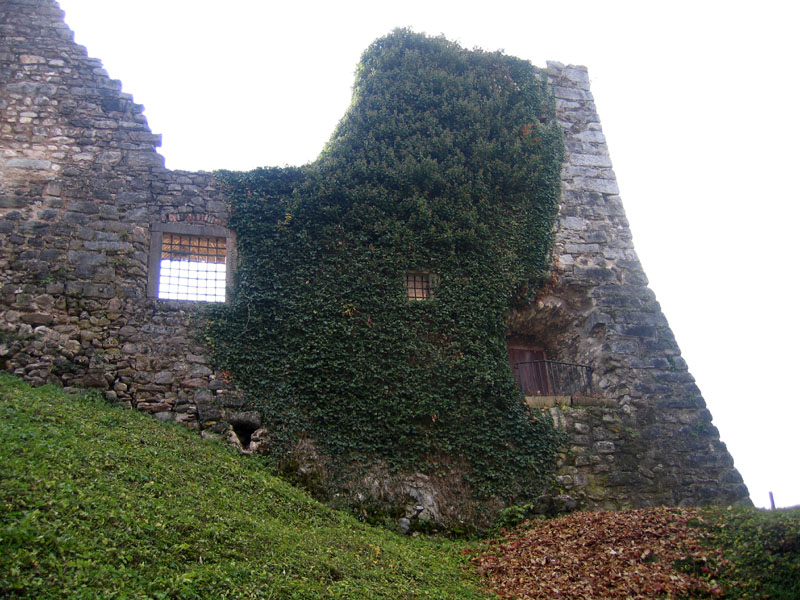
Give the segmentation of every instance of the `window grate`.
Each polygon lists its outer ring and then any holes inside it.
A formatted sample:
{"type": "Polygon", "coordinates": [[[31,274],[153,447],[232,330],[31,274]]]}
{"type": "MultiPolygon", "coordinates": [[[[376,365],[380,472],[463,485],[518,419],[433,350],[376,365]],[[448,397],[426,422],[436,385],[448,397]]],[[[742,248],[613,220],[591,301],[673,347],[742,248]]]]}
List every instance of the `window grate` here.
{"type": "Polygon", "coordinates": [[[431,297],[431,273],[408,272],[406,275],[406,287],[409,300],[425,300],[431,297]]]}
{"type": "Polygon", "coordinates": [[[218,237],[164,233],[162,237],[162,259],[175,260],[184,260],[194,262],[224,264],[226,259],[226,238],[218,237]]]}
{"type": "Polygon", "coordinates": [[[158,297],[164,299],[225,302],[226,274],[226,238],[220,237],[165,233],[162,237],[158,297]]]}

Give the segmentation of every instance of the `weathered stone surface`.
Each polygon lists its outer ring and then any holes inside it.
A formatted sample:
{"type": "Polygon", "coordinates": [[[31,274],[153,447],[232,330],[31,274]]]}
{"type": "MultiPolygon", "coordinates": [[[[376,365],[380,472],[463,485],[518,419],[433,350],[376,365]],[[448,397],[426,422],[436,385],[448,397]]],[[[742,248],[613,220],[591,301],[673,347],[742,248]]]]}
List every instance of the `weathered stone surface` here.
{"type": "Polygon", "coordinates": [[[53,316],[49,314],[41,313],[29,313],[21,316],[21,320],[26,323],[40,325],[45,324],[49,324],[53,322],[53,316]]]}
{"type": "Polygon", "coordinates": [[[410,520],[419,519],[424,521],[443,522],[444,511],[440,505],[442,498],[440,486],[430,477],[421,473],[395,476],[379,468],[373,468],[363,479],[359,487],[362,501],[372,504],[388,507],[402,506],[405,513],[405,517],[410,520]]]}
{"type": "Polygon", "coordinates": [[[162,371],[155,374],[154,379],[154,383],[159,384],[171,384],[174,379],[174,374],[170,371],[162,371]]]}
{"type": "Polygon", "coordinates": [[[270,435],[268,428],[258,428],[252,434],[250,444],[248,448],[249,452],[253,454],[267,454],[269,450],[270,435]]]}
{"type": "Polygon", "coordinates": [[[204,405],[197,405],[197,413],[198,417],[201,422],[215,422],[221,420],[223,413],[221,407],[213,405],[204,405]]]}
{"type": "Polygon", "coordinates": [[[239,427],[245,428],[254,431],[260,427],[261,423],[261,419],[260,414],[256,411],[243,411],[239,412],[231,413],[226,417],[226,421],[230,423],[234,428],[239,427]]]}
{"type": "Polygon", "coordinates": [[[48,170],[51,168],[52,164],[50,160],[36,159],[13,158],[5,161],[5,168],[10,169],[48,170]]]}
{"type": "MultiPolygon", "coordinates": [[[[175,420],[193,429],[198,423],[198,412],[193,403],[176,404],[174,397],[194,398],[194,392],[204,390],[199,401],[209,403],[231,386],[220,386],[201,349],[192,343],[191,303],[163,303],[146,297],[150,226],[169,220],[222,224],[227,221],[227,205],[210,174],[171,172],[163,168],[163,158],[154,151],[162,139],[150,132],[138,106],[86,51],[66,37],[62,13],[53,0],[8,0],[3,3],[3,32],[0,43],[0,257],[0,328],[6,332],[13,322],[35,327],[39,333],[25,332],[15,344],[3,344],[2,367],[36,382],[58,382],[67,387],[89,386],[104,389],[109,400],[152,412],[160,419],[175,420]],[[173,369],[171,365],[192,363],[193,368],[173,369]],[[180,210],[169,214],[164,208],[180,206],[180,210]]],[[[204,417],[220,417],[209,408],[204,417]]]]}

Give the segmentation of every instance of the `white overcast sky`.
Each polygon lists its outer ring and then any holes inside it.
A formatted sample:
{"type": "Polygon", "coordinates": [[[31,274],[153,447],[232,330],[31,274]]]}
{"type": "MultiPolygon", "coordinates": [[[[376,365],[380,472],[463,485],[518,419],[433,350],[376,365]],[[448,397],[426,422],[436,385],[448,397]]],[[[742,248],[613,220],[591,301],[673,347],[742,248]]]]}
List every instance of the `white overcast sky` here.
{"type": "Polygon", "coordinates": [[[163,133],[162,153],[169,168],[190,170],[298,165],[314,160],[349,104],[353,73],[362,51],[375,39],[401,26],[490,50],[500,49],[544,67],[546,60],[586,65],[640,259],[692,371],[757,506],[768,506],[770,489],[778,506],[800,505],[800,369],[798,300],[800,201],[796,179],[800,162],[800,118],[798,114],[799,4],[788,0],[663,2],[591,1],[381,1],[159,0],[59,0],[77,40],[143,105],[153,133],[163,133]]]}

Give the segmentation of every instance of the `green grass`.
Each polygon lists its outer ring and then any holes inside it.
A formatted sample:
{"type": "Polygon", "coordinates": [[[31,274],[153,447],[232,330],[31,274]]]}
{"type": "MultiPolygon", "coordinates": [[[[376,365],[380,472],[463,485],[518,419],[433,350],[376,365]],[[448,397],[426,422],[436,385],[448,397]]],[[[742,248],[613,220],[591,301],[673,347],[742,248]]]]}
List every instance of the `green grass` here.
{"type": "Polygon", "coordinates": [[[274,477],[260,459],[239,456],[221,445],[139,413],[112,408],[97,399],[68,396],[51,387],[33,389],[13,378],[0,375],[0,597],[9,599],[148,598],[212,599],[233,598],[392,598],[484,598],[475,575],[466,568],[459,543],[440,539],[408,538],[368,526],[316,502],[305,493],[274,477]]]}
{"type": "MultiPolygon", "coordinates": [[[[140,413],[112,408],[99,399],[69,396],[50,386],[33,389],[14,378],[0,374],[0,598],[72,599],[117,598],[187,599],[262,598],[466,599],[486,597],[464,560],[462,543],[434,538],[409,538],[360,523],[350,516],[325,506],[274,476],[259,458],[239,456],[228,448],[140,413]]],[[[714,508],[706,511],[707,541],[726,559],[713,567],[713,575],[729,599],[795,600],[800,597],[800,509],[772,511],[714,508]]]]}

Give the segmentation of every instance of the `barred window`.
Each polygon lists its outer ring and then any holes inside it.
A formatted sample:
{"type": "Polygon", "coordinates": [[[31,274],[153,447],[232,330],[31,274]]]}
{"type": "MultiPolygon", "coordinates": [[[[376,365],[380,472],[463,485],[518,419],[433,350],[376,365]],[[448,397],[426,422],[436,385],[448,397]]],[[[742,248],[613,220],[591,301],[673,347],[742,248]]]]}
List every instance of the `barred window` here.
{"type": "Polygon", "coordinates": [[[176,300],[222,302],[226,301],[226,289],[230,281],[231,254],[234,250],[232,235],[220,226],[200,226],[185,224],[158,224],[151,227],[151,236],[148,296],[166,300],[176,300]]]}
{"type": "Polygon", "coordinates": [[[409,300],[426,300],[432,297],[432,289],[436,282],[436,277],[433,273],[424,272],[410,271],[406,273],[406,285],[407,295],[409,300]]]}
{"type": "Polygon", "coordinates": [[[225,302],[226,274],[226,238],[218,237],[163,233],[162,240],[158,293],[158,298],[220,302],[225,302]]]}

